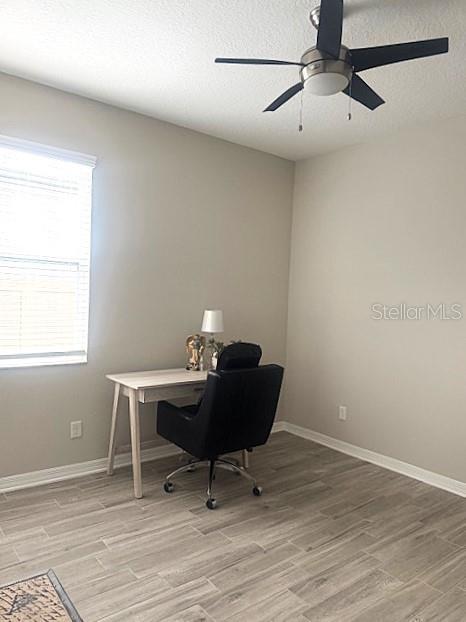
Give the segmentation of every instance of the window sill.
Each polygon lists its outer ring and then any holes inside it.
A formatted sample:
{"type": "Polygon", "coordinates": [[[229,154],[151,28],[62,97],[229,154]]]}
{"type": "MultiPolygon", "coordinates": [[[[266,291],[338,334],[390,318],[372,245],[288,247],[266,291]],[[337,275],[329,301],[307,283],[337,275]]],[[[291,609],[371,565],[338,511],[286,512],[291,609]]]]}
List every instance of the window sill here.
{"type": "Polygon", "coordinates": [[[33,367],[42,366],[73,365],[74,364],[83,364],[87,363],[87,354],[72,355],[62,354],[64,355],[48,356],[44,356],[4,359],[0,359],[0,369],[33,367]]]}

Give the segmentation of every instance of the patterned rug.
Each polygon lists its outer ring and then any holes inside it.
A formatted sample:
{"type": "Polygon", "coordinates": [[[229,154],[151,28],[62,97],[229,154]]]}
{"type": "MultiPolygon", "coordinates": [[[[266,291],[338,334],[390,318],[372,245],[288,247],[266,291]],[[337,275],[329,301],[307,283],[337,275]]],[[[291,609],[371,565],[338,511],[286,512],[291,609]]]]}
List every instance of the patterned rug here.
{"type": "Polygon", "coordinates": [[[36,576],[7,585],[0,588],[0,622],[82,622],[81,618],[77,612],[55,574],[51,569],[48,573],[36,576]]]}

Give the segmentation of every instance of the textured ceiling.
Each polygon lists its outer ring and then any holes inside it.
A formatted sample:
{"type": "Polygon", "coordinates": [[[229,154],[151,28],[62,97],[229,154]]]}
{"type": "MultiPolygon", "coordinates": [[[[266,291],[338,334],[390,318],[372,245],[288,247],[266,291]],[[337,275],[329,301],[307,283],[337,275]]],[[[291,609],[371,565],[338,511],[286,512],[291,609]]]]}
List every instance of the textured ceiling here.
{"type": "Polygon", "coordinates": [[[346,0],[343,42],[350,47],[363,47],[450,35],[451,51],[448,55],[374,69],[364,73],[364,77],[388,103],[373,113],[354,103],[352,122],[347,122],[348,99],[342,94],[321,99],[304,93],[304,133],[298,133],[299,95],[276,113],[262,114],[262,109],[284,90],[298,80],[298,67],[250,67],[214,65],[215,56],[251,56],[298,60],[304,50],[316,43],[316,33],[308,19],[308,12],[319,0],[71,0],[3,0],[0,4],[0,70],[148,115],[295,160],[355,143],[367,141],[401,127],[466,113],[466,0],[346,0]]]}

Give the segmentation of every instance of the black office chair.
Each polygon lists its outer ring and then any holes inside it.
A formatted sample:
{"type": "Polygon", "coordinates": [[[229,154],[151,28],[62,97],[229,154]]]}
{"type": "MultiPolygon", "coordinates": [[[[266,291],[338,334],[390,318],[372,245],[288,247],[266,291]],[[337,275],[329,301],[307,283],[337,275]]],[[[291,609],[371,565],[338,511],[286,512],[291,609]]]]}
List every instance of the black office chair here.
{"type": "Polygon", "coordinates": [[[209,372],[203,399],[200,405],[178,407],[166,401],[158,402],[157,433],[193,456],[195,460],[175,470],[166,477],[163,489],[167,492],[173,492],[174,486],[171,480],[175,475],[192,469],[193,463],[209,467],[209,474],[206,506],[213,510],[217,505],[212,493],[212,485],[216,466],[238,473],[253,483],[253,494],[259,497],[262,493],[262,488],[258,486],[256,481],[245,469],[223,455],[265,444],[270,434],[276,412],[284,370],[279,365],[266,365],[258,367],[233,369],[220,369],[209,372]]]}

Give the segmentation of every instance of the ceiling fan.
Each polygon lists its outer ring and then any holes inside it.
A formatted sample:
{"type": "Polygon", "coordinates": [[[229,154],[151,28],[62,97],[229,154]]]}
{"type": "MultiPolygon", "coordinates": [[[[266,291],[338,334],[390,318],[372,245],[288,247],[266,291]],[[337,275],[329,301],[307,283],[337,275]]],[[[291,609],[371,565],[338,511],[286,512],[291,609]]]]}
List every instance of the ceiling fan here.
{"type": "Polygon", "coordinates": [[[311,21],[318,31],[317,44],[305,51],[299,62],[265,59],[235,58],[215,58],[216,63],[256,65],[294,65],[300,67],[300,81],[289,88],[270,104],[264,111],[275,111],[304,88],[313,94],[327,96],[342,92],[373,111],[385,102],[358,74],[372,68],[409,60],[447,53],[449,48],[449,38],[443,38],[375,47],[350,49],[341,44],[343,20],[343,0],[321,0],[321,5],[311,11],[311,21]]]}

